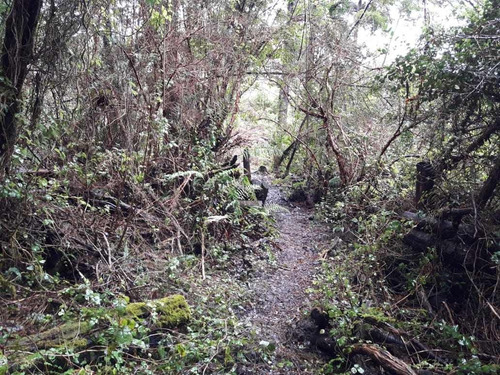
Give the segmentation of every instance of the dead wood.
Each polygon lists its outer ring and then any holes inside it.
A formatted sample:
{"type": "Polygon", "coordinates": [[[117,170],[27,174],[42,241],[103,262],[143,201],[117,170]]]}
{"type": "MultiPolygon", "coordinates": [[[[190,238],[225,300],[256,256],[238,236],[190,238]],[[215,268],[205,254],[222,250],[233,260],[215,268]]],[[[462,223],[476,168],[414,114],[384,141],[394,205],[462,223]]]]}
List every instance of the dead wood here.
{"type": "Polygon", "coordinates": [[[446,362],[434,353],[433,350],[426,346],[406,332],[399,330],[385,322],[381,322],[371,317],[367,317],[363,321],[371,326],[367,332],[367,338],[373,340],[373,342],[381,344],[390,344],[395,345],[403,349],[406,353],[413,354],[417,354],[420,356],[445,364],[446,362]]]}
{"type": "Polygon", "coordinates": [[[417,214],[410,212],[405,212],[401,215],[417,224],[416,229],[421,230],[435,234],[440,238],[445,239],[454,237],[457,233],[458,229],[458,225],[454,222],[433,217],[422,217],[417,214]]]}
{"type": "Polygon", "coordinates": [[[444,261],[455,266],[461,266],[466,259],[466,252],[464,252],[464,246],[472,245],[478,242],[484,236],[484,232],[472,225],[464,224],[460,224],[461,219],[466,215],[472,213],[472,209],[468,208],[462,208],[458,209],[446,209],[437,214],[437,217],[423,217],[415,213],[409,212],[404,212],[401,216],[416,223],[415,227],[403,237],[403,242],[418,252],[422,252],[431,247],[435,247],[439,249],[440,254],[444,261]],[[445,220],[450,217],[453,221],[445,220]]]}
{"type": "Polygon", "coordinates": [[[400,359],[394,356],[387,351],[375,345],[365,344],[361,344],[359,345],[355,345],[352,349],[350,356],[359,355],[364,355],[368,356],[378,364],[386,370],[391,372],[397,375],[419,375],[409,365],[400,359]]]}
{"type": "Polygon", "coordinates": [[[205,179],[207,179],[211,178],[217,174],[226,171],[237,168],[239,164],[237,162],[237,156],[234,156],[232,160],[230,162],[226,163],[220,167],[220,168],[209,171],[205,174],[205,179]]]}
{"type": "Polygon", "coordinates": [[[20,173],[28,176],[32,176],[50,178],[55,178],[57,174],[56,173],[55,171],[47,169],[38,169],[36,170],[21,170],[20,173]]]}

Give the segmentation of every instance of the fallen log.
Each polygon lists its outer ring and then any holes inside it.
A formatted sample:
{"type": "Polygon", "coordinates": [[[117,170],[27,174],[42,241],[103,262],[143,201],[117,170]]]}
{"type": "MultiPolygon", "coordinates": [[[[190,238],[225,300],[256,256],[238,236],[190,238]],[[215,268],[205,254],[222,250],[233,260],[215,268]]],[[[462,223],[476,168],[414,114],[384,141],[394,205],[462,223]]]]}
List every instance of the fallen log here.
{"type": "MultiPolygon", "coordinates": [[[[382,328],[374,327],[368,328],[366,337],[379,344],[386,345],[392,344],[400,348],[405,352],[411,355],[417,354],[426,358],[434,360],[443,364],[447,364],[444,360],[435,354],[432,349],[429,348],[414,338],[410,338],[408,334],[392,327],[385,323],[376,322],[377,325],[382,326],[382,328]]],[[[371,319],[372,323],[375,320],[371,319]]]]}
{"type": "MultiPolygon", "coordinates": [[[[123,308],[113,308],[104,314],[104,318],[93,324],[88,320],[71,321],[39,333],[7,341],[5,348],[5,356],[7,364],[3,366],[12,372],[20,368],[27,369],[37,367],[40,361],[44,359],[44,350],[49,350],[53,348],[68,349],[81,351],[94,345],[96,341],[109,327],[111,322],[115,321],[127,323],[127,327],[132,330],[136,329],[141,325],[137,324],[143,321],[154,313],[156,317],[155,324],[158,328],[171,328],[179,326],[188,322],[190,318],[190,309],[184,297],[180,295],[173,295],[164,298],[142,302],[129,303],[123,308]]],[[[0,359],[0,375],[2,372],[1,357],[0,359]]],[[[100,316],[96,309],[95,316],[100,316]]]]}
{"type": "Polygon", "coordinates": [[[410,232],[403,237],[403,243],[409,246],[415,250],[419,252],[425,252],[429,248],[435,245],[436,239],[434,235],[416,229],[412,229],[410,232]]]}
{"type": "Polygon", "coordinates": [[[359,336],[364,339],[370,340],[375,343],[389,347],[389,345],[400,348],[402,352],[411,355],[417,354],[428,359],[434,360],[442,364],[448,363],[435,354],[434,351],[423,344],[406,332],[396,328],[386,322],[381,321],[369,316],[363,318],[363,324],[359,326],[359,336]]]}
{"type": "MultiPolygon", "coordinates": [[[[485,259],[489,259],[496,249],[492,245],[481,240],[485,235],[482,230],[472,225],[460,223],[461,219],[466,215],[471,213],[471,209],[466,208],[460,209],[446,209],[437,214],[437,217],[423,217],[415,213],[409,212],[404,212],[401,216],[412,221],[416,224],[402,239],[403,242],[417,252],[424,252],[430,248],[436,248],[442,263],[454,269],[461,269],[465,266],[474,269],[480,269],[487,272],[491,266],[485,259]],[[445,220],[449,218],[452,220],[445,220]]],[[[495,240],[490,242],[494,244],[495,240]]]]}
{"type": "Polygon", "coordinates": [[[412,221],[416,223],[416,228],[417,230],[429,232],[434,234],[440,238],[445,239],[454,237],[457,234],[458,228],[453,222],[446,220],[442,219],[438,219],[431,217],[423,217],[415,213],[409,212],[404,212],[402,215],[403,217],[412,221]]]}
{"type": "Polygon", "coordinates": [[[417,226],[413,229],[423,232],[430,233],[436,236],[437,239],[444,240],[456,237],[460,238],[461,241],[471,244],[484,235],[483,233],[473,226],[460,223],[462,219],[465,215],[472,213],[472,209],[466,208],[462,209],[446,209],[439,212],[436,217],[422,216],[416,213],[405,211],[401,216],[406,219],[413,221],[417,226]]]}
{"type": "MultiPolygon", "coordinates": [[[[386,346],[392,353],[385,349],[375,344],[356,344],[344,349],[344,354],[349,357],[351,361],[355,363],[365,363],[361,356],[367,356],[374,362],[392,374],[401,375],[428,375],[434,373],[426,370],[414,370],[402,359],[397,357],[401,352],[401,357],[408,358],[408,355],[416,355],[437,361],[442,364],[446,364],[446,362],[434,353],[434,351],[410,336],[409,334],[396,328],[385,322],[379,321],[372,317],[363,317],[363,323],[357,326],[355,335],[363,340],[370,340],[374,343],[386,346]]],[[[330,320],[327,313],[320,308],[314,308],[311,312],[310,317],[317,329],[317,333],[312,341],[319,350],[333,358],[338,356],[342,351],[335,340],[327,334],[321,331],[330,327],[330,320]]]]}

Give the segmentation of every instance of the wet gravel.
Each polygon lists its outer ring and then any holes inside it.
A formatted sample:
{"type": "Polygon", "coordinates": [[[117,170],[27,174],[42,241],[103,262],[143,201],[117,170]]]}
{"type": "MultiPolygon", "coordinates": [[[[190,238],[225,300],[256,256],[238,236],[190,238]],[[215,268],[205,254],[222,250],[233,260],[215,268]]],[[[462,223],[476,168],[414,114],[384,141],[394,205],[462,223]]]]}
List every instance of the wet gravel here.
{"type": "Polygon", "coordinates": [[[275,259],[274,265],[263,272],[257,274],[246,283],[252,296],[253,305],[245,313],[242,319],[257,332],[260,339],[276,345],[275,362],[286,361],[294,364],[294,368],[283,370],[272,369],[273,363],[267,369],[244,371],[240,373],[267,374],[314,374],[312,363],[322,360],[310,349],[307,331],[313,329],[308,322],[308,314],[315,304],[308,289],[312,287],[313,278],[319,265],[318,256],[329,245],[327,228],[314,220],[314,209],[288,203],[277,186],[270,185],[266,205],[278,205],[284,208],[274,212],[278,226],[279,236],[274,243],[273,252],[275,259]]]}

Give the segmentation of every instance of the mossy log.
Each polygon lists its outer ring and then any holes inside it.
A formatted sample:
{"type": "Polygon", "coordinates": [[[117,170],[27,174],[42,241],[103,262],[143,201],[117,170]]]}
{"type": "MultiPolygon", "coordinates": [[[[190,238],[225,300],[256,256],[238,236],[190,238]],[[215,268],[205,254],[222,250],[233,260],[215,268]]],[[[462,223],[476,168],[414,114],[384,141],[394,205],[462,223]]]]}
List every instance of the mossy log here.
{"type": "MultiPolygon", "coordinates": [[[[156,316],[155,324],[160,328],[172,328],[187,323],[190,318],[190,309],[184,297],[180,295],[173,295],[164,298],[143,302],[128,303],[124,308],[117,308],[109,309],[109,313],[104,314],[107,319],[100,319],[105,322],[94,324],[84,320],[71,321],[42,332],[29,336],[8,341],[5,348],[5,352],[8,363],[6,367],[11,371],[20,367],[27,368],[34,366],[44,356],[39,352],[48,349],[60,349],[81,350],[94,345],[93,340],[108,328],[110,321],[130,321],[141,322],[149,317],[154,312],[156,316]]],[[[0,360],[0,374],[2,374],[2,366],[0,360]]],[[[92,316],[92,308],[87,315],[92,316]]],[[[95,316],[101,315],[96,310],[95,316]]]]}

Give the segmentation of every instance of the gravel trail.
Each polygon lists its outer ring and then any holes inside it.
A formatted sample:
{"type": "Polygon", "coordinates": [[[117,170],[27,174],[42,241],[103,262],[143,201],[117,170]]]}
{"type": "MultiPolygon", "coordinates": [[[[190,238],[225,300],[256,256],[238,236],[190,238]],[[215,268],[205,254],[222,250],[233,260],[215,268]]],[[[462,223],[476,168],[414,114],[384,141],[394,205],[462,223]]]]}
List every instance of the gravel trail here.
{"type": "Polygon", "coordinates": [[[254,304],[243,318],[258,330],[258,334],[261,339],[276,345],[275,359],[265,368],[242,371],[243,374],[314,374],[314,368],[321,359],[309,349],[307,331],[315,328],[309,325],[306,314],[314,307],[314,302],[307,291],[312,285],[313,278],[319,265],[318,256],[329,244],[326,226],[317,223],[313,220],[314,210],[298,205],[290,204],[284,200],[278,187],[271,185],[266,205],[278,205],[284,208],[275,214],[278,226],[279,236],[274,244],[275,266],[249,280],[248,285],[253,296],[254,304]],[[282,370],[271,369],[279,362],[289,362],[289,367],[282,370]]]}

